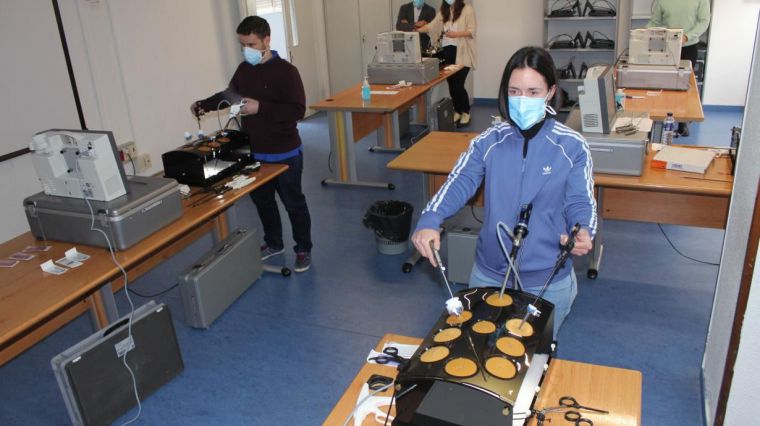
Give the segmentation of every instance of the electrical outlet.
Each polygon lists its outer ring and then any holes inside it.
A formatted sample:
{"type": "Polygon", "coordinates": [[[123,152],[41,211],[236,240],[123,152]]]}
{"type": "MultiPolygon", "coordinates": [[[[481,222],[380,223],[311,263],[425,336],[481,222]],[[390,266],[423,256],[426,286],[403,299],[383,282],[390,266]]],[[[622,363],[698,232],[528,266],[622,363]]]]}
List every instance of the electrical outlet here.
{"type": "Polygon", "coordinates": [[[119,156],[122,162],[130,161],[130,158],[134,160],[137,156],[137,152],[136,145],[134,141],[128,141],[117,146],[118,152],[119,152],[119,156]]]}
{"type": "Polygon", "coordinates": [[[152,161],[149,153],[145,153],[141,155],[134,159],[135,173],[140,173],[144,172],[152,167],[152,161]]]}

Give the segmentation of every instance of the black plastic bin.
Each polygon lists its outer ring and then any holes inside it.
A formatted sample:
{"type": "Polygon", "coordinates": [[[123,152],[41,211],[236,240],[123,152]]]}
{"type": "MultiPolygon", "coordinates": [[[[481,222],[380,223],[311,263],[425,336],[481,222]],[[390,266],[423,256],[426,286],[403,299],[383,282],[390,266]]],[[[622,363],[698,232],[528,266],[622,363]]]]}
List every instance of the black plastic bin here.
{"type": "Polygon", "coordinates": [[[394,200],[384,200],[373,203],[364,215],[363,224],[374,231],[378,250],[381,253],[391,255],[401,254],[407,250],[409,234],[411,229],[412,215],[414,209],[412,205],[406,202],[394,200]]]}

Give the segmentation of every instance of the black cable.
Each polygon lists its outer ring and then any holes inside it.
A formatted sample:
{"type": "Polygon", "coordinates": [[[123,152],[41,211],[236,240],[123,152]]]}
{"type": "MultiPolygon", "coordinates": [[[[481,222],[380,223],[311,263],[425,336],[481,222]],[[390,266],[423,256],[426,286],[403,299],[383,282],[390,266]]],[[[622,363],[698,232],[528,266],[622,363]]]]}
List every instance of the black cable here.
{"type": "Polygon", "coordinates": [[[332,159],[332,151],[330,151],[328,155],[328,168],[330,172],[330,173],[334,174],[334,170],[333,170],[331,161],[332,159]]]}
{"type": "Polygon", "coordinates": [[[177,281],[175,284],[168,288],[157,293],[150,295],[145,295],[140,293],[136,291],[131,288],[128,289],[129,292],[143,298],[153,298],[164,294],[172,290],[178,286],[179,284],[177,281]]]}
{"type": "Polygon", "coordinates": [[[394,401],[396,394],[395,388],[390,402],[388,409],[386,413],[386,417],[383,426],[387,426],[387,424],[394,401]]]}
{"type": "Polygon", "coordinates": [[[132,176],[135,176],[136,174],[136,167],[134,161],[134,160],[129,154],[125,152],[125,154],[130,162],[132,166],[132,170],[133,170],[132,176]]]}
{"type": "Polygon", "coordinates": [[[720,263],[716,263],[699,260],[684,254],[676,247],[665,232],[661,224],[658,223],[657,225],[665,238],[670,245],[677,253],[683,257],[696,262],[708,265],[715,266],[720,266],[720,263]]]}
{"type": "Polygon", "coordinates": [[[471,213],[474,219],[478,222],[482,224],[484,222],[476,216],[474,208],[474,205],[470,205],[471,213]]]}

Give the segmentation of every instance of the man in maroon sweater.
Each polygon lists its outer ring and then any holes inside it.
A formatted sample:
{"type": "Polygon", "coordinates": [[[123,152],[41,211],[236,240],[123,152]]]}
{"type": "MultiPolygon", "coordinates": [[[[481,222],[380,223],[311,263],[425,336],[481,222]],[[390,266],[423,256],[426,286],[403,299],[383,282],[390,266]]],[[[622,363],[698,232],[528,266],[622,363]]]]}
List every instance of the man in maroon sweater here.
{"type": "Polygon", "coordinates": [[[303,162],[302,145],[296,122],[305,116],[305,96],[303,86],[298,70],[288,62],[280,58],[276,51],[270,50],[270,27],[265,19],[255,16],[249,16],[238,25],[237,32],[245,60],[239,65],[230,82],[228,89],[191,105],[192,113],[198,116],[227,105],[224,101],[235,103],[241,99],[246,102],[242,109],[242,129],[250,138],[252,157],[263,163],[279,163],[289,165],[289,170],[250,194],[257,208],[264,230],[264,243],[261,248],[262,260],[284,253],[281,219],[275,197],[275,191],[285,206],[292,226],[296,255],[295,272],[304,272],[310,268],[312,243],[310,232],[311,223],[309,211],[301,185],[303,162]]]}

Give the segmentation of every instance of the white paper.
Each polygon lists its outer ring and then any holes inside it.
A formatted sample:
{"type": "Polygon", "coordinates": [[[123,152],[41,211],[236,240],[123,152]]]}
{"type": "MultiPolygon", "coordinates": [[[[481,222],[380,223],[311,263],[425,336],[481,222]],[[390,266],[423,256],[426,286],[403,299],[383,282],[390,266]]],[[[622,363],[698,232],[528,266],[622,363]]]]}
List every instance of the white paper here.
{"type": "Polygon", "coordinates": [[[615,122],[613,128],[623,127],[629,125],[636,125],[637,129],[642,132],[650,132],[654,121],[650,118],[646,118],[618,117],[615,122]]]}
{"type": "Polygon", "coordinates": [[[40,265],[41,269],[45,272],[56,275],[60,275],[66,272],[68,270],[65,268],[61,267],[54,264],[52,260],[48,260],[40,265]]]}
{"type": "Polygon", "coordinates": [[[395,95],[399,93],[399,91],[379,90],[375,90],[371,91],[371,94],[376,95],[395,95]]]}
{"type": "Polygon", "coordinates": [[[65,252],[65,257],[71,261],[80,262],[84,261],[90,258],[90,256],[86,254],[76,251],[78,250],[74,247],[65,252]]]}

